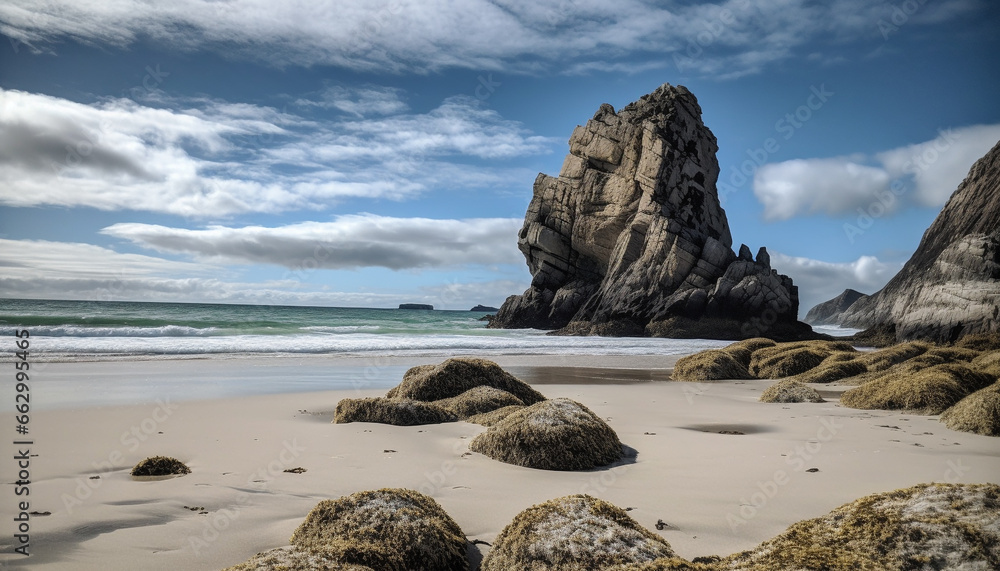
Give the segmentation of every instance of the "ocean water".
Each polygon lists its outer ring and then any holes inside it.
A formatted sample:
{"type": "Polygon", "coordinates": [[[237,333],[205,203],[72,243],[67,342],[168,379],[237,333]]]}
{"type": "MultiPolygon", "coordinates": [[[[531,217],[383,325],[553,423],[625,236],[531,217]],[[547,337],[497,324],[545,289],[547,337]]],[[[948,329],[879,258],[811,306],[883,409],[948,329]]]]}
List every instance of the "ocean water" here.
{"type": "Polygon", "coordinates": [[[351,356],[553,355],[671,355],[684,354],[726,344],[718,341],[635,338],[574,337],[550,336],[539,330],[488,330],[480,312],[439,310],[417,310],[245,305],[25,300],[0,299],[0,336],[13,336],[14,330],[29,329],[36,358],[66,360],[86,360],[96,358],[158,358],[212,356],[327,354],[351,356]]]}

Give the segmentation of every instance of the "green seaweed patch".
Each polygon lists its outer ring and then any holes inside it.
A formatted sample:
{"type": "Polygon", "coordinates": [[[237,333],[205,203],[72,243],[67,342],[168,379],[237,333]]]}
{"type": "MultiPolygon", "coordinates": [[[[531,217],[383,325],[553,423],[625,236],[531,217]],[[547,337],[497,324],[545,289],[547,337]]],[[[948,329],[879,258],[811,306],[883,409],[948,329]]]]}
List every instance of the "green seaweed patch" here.
{"type": "Polygon", "coordinates": [[[663,558],[677,557],[667,541],[641,526],[622,509],[602,500],[586,495],[574,495],[547,501],[528,508],[520,513],[500,532],[482,563],[481,571],[537,570],[566,571],[616,569],[624,565],[650,562],[663,558]]]}
{"type": "Polygon", "coordinates": [[[969,394],[993,383],[995,379],[989,375],[974,370],[964,364],[951,363],[932,366],[913,373],[902,371],[893,371],[845,392],[841,396],[841,403],[848,407],[862,409],[906,410],[929,414],[940,414],[969,394]]]}
{"type": "Polygon", "coordinates": [[[366,422],[388,424],[400,426],[410,426],[451,422],[455,422],[459,419],[454,413],[436,404],[406,399],[377,398],[342,399],[337,405],[333,422],[338,424],[356,422],[366,422]]]}
{"type": "Polygon", "coordinates": [[[491,412],[495,410],[509,406],[524,406],[524,402],[510,392],[490,386],[482,385],[468,390],[455,397],[433,401],[434,404],[452,412],[460,419],[467,419],[472,416],[491,412]]]}
{"type": "Polygon", "coordinates": [[[727,350],[707,350],[681,358],[675,364],[671,378],[678,381],[703,381],[733,379],[749,379],[753,378],[743,364],[727,350]]]}
{"type": "Polygon", "coordinates": [[[568,399],[554,399],[545,401],[514,411],[485,432],[477,436],[470,444],[470,450],[481,453],[501,462],[537,469],[554,470],[585,470],[611,464],[621,459],[623,455],[622,444],[614,430],[603,420],[582,404],[568,399]]]}
{"type": "Polygon", "coordinates": [[[773,384],[764,391],[759,398],[760,402],[769,403],[800,403],[806,402],[819,403],[825,401],[816,390],[792,379],[783,379],[773,384]]]}
{"type": "Polygon", "coordinates": [[[1000,569],[1000,529],[996,525],[1000,509],[1000,487],[993,484],[922,484],[910,488],[867,496],[838,508],[826,515],[794,524],[781,534],[753,549],[729,556],[717,566],[722,571],[782,571],[792,569],[821,569],[825,571],[874,571],[932,569],[1000,569]]]}
{"type": "Polygon", "coordinates": [[[191,473],[190,468],[182,462],[172,457],[160,456],[152,456],[141,461],[132,468],[130,475],[134,477],[160,477],[184,475],[191,473]]]}
{"type": "Polygon", "coordinates": [[[940,419],[949,429],[974,433],[986,436],[1000,436],[1000,381],[970,394],[945,411],[940,419]]]}
{"type": "Polygon", "coordinates": [[[456,397],[469,390],[481,386],[491,387],[505,391],[520,399],[524,404],[529,405],[545,400],[545,397],[525,383],[504,370],[497,363],[485,359],[471,358],[451,358],[437,365],[424,365],[411,368],[404,375],[400,384],[385,395],[390,398],[402,398],[428,402],[456,397]]]}

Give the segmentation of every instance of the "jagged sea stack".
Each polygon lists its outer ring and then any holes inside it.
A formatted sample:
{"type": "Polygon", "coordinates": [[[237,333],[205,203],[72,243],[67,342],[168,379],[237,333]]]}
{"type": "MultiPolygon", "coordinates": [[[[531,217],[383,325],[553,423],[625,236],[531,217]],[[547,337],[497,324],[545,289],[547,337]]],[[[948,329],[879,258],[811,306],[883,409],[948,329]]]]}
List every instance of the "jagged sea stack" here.
{"type": "Polygon", "coordinates": [[[716,138],[702,122],[698,100],[685,87],[666,84],[617,112],[604,103],[587,125],[576,128],[569,140],[570,149],[558,177],[539,174],[518,242],[532,274],[532,286],[521,295],[507,298],[490,327],[557,329],[574,334],[647,335],[733,339],[762,336],[787,338],[809,336],[811,329],[797,322],[798,296],[791,279],[772,270],[766,249],[761,248],[755,259],[746,245],[735,255],[728,223],[715,187],[719,172],[716,138]]]}
{"type": "Polygon", "coordinates": [[[862,329],[876,327],[894,332],[897,341],[916,340],[951,342],[971,334],[1000,332],[1000,141],[986,155],[977,161],[923,236],[913,256],[882,290],[870,296],[861,296],[838,314],[830,316],[828,321],[862,329]]]}

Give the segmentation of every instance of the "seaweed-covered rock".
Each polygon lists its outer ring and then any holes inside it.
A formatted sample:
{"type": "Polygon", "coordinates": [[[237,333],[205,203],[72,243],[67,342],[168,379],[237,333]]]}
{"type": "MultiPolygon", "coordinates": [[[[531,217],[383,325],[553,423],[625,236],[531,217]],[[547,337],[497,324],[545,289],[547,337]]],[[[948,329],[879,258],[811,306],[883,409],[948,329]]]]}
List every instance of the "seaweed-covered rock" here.
{"type": "Polygon", "coordinates": [[[952,363],[932,366],[913,373],[892,371],[880,377],[845,392],[841,395],[841,403],[852,408],[865,409],[910,410],[931,414],[940,414],[969,394],[993,383],[996,379],[989,375],[976,371],[964,364],[952,363]]]}
{"type": "Polygon", "coordinates": [[[995,351],[984,353],[977,357],[971,361],[971,366],[977,370],[1000,378],[1000,350],[995,351]]]}
{"type": "Polygon", "coordinates": [[[557,470],[584,470],[610,464],[619,460],[623,454],[621,442],[612,428],[584,405],[568,399],[552,399],[517,410],[477,437],[470,444],[470,449],[506,463],[538,469],[557,470]]]}
{"type": "Polygon", "coordinates": [[[749,379],[753,378],[749,373],[746,367],[739,362],[732,354],[725,350],[707,350],[681,358],[675,364],[671,378],[680,381],[699,381],[733,379],[749,379]]]}
{"type": "Polygon", "coordinates": [[[727,346],[723,350],[733,356],[744,368],[748,368],[750,363],[752,354],[758,350],[774,346],[778,344],[770,338],[757,337],[736,342],[727,346]]]}
{"type": "Polygon", "coordinates": [[[367,566],[340,562],[337,554],[324,551],[316,552],[296,546],[288,546],[272,549],[258,554],[243,563],[227,568],[223,571],[368,571],[376,571],[372,568],[367,566]]]}
{"type": "Polygon", "coordinates": [[[825,571],[894,571],[931,569],[1000,570],[1000,486],[993,484],[922,484],[910,488],[867,496],[838,508],[826,515],[794,524],[781,534],[751,550],[732,555],[717,566],[728,571],[783,571],[795,569],[821,569],[825,571]]]}
{"type": "Polygon", "coordinates": [[[816,390],[792,379],[785,379],[777,382],[764,391],[759,398],[760,402],[771,403],[793,403],[810,402],[817,403],[825,401],[816,390]]]}
{"type": "Polygon", "coordinates": [[[931,345],[923,342],[915,342],[911,341],[895,345],[879,350],[861,353],[858,357],[858,361],[866,366],[868,370],[874,372],[886,370],[895,365],[923,354],[931,348],[931,345]]]}
{"type": "Polygon", "coordinates": [[[803,342],[782,343],[772,347],[768,347],[757,350],[752,353],[749,369],[750,374],[759,379],[778,379],[801,374],[818,366],[834,352],[851,352],[856,350],[849,344],[841,342],[809,341],[803,342]]]}
{"type": "Polygon", "coordinates": [[[468,571],[467,541],[460,527],[432,498],[414,491],[402,489],[382,489],[357,493],[334,500],[323,500],[312,510],[290,538],[292,544],[314,552],[333,552],[339,561],[368,566],[379,571],[409,571],[415,569],[431,569],[443,571],[468,571]]]}
{"type": "Polygon", "coordinates": [[[857,376],[868,372],[868,368],[860,361],[855,353],[844,353],[838,352],[827,357],[821,364],[814,368],[789,378],[800,383],[829,383],[857,376]]]}
{"type": "Polygon", "coordinates": [[[1000,382],[996,382],[965,397],[943,413],[940,419],[949,429],[975,433],[987,436],[1000,436],[1000,382]]]}
{"type": "Polygon", "coordinates": [[[426,365],[414,367],[406,372],[401,383],[386,394],[390,398],[403,398],[429,402],[456,397],[469,390],[479,386],[488,386],[508,392],[521,400],[524,404],[529,405],[545,400],[545,397],[520,380],[505,371],[494,362],[485,359],[469,358],[451,358],[438,365],[426,365]]]}
{"type": "Polygon", "coordinates": [[[614,569],[627,564],[648,562],[675,555],[666,541],[638,524],[623,510],[602,500],[585,495],[573,495],[552,500],[530,507],[519,514],[499,534],[481,566],[482,571],[572,571],[614,569]]]}
{"type": "Polygon", "coordinates": [[[1000,350],[1000,333],[994,332],[990,333],[982,333],[967,335],[955,343],[955,347],[975,350],[976,351],[993,351],[1000,350]]]}
{"type": "Polygon", "coordinates": [[[494,410],[486,413],[476,414],[465,419],[467,422],[484,426],[491,427],[497,424],[511,414],[526,407],[522,405],[511,405],[494,410]]]}
{"type": "Polygon", "coordinates": [[[388,424],[400,426],[410,426],[458,421],[458,417],[452,412],[436,404],[407,399],[371,398],[343,399],[336,405],[334,423],[368,422],[388,424]]]}
{"type": "Polygon", "coordinates": [[[172,457],[158,456],[146,458],[134,466],[130,473],[133,476],[155,476],[182,475],[191,473],[190,468],[180,461],[172,457]]]}
{"type": "Polygon", "coordinates": [[[620,567],[615,567],[613,571],[722,571],[714,564],[720,559],[716,557],[709,557],[697,558],[693,561],[689,561],[678,557],[670,557],[658,559],[647,563],[638,563],[620,567]]]}
{"type": "Polygon", "coordinates": [[[460,419],[466,419],[472,416],[491,412],[498,409],[509,406],[525,406],[523,401],[507,391],[489,386],[482,385],[468,390],[457,396],[446,399],[435,401],[434,404],[452,412],[460,419]]]}

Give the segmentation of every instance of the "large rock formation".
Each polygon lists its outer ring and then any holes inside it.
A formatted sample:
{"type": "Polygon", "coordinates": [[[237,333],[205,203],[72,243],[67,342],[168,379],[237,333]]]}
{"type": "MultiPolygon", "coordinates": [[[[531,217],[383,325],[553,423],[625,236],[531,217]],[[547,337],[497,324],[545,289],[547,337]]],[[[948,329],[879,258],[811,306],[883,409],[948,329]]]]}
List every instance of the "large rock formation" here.
{"type": "Polygon", "coordinates": [[[580,334],[691,336],[737,339],[762,335],[787,337],[809,335],[809,327],[797,323],[798,295],[791,279],[772,270],[766,249],[762,247],[755,259],[746,245],[735,255],[725,213],[720,205],[715,184],[719,173],[716,138],[702,122],[698,100],[685,88],[666,84],[617,112],[605,103],[585,126],[577,127],[568,141],[570,149],[558,178],[539,174],[518,243],[533,276],[530,288],[521,295],[508,298],[492,321],[490,327],[557,329],[580,334]]]}
{"type": "Polygon", "coordinates": [[[805,316],[804,321],[812,325],[817,325],[834,324],[838,322],[842,314],[854,303],[859,299],[867,296],[862,293],[852,289],[847,289],[835,298],[819,304],[810,309],[805,316]]]}
{"type": "Polygon", "coordinates": [[[880,292],[860,298],[848,307],[835,321],[845,326],[860,328],[894,328],[897,340],[921,339],[940,342],[954,341],[968,334],[1000,332],[1000,188],[1000,142],[983,157],[977,161],[924,235],[916,251],[898,274],[880,292]]]}

